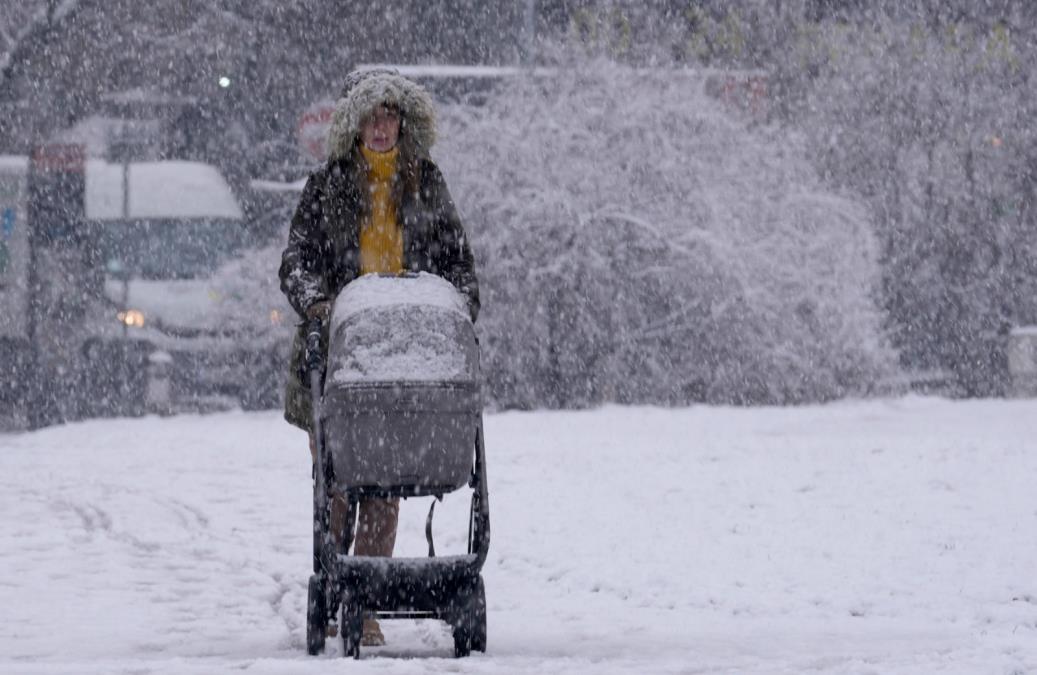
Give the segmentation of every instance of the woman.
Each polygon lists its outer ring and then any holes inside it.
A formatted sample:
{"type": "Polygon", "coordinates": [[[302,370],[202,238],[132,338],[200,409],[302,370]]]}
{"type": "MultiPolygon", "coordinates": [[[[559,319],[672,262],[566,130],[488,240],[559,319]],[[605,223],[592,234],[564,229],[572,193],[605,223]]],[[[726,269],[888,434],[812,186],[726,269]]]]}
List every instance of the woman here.
{"type": "MultiPolygon", "coordinates": [[[[479,310],[479,297],[472,252],[442,175],[427,153],[435,140],[435,113],[430,97],[420,86],[387,69],[350,73],[335,110],[328,140],[329,158],[324,166],[309,177],[293,218],[280,269],[281,288],[301,318],[327,318],[334,299],[346,284],[367,273],[430,272],[449,280],[466,297],[473,321],[479,310]]],[[[396,534],[399,500],[367,498],[360,501],[354,549],[355,555],[392,556],[396,534]]],[[[302,326],[293,347],[292,365],[287,389],[285,419],[309,432],[311,424],[310,396],[302,375],[304,337],[302,326]]],[[[347,505],[342,495],[332,495],[331,534],[339,542],[346,525],[347,505]]],[[[375,619],[364,620],[362,645],[384,645],[384,638],[375,619]]],[[[310,434],[311,459],[316,460],[315,440],[310,434]]]]}

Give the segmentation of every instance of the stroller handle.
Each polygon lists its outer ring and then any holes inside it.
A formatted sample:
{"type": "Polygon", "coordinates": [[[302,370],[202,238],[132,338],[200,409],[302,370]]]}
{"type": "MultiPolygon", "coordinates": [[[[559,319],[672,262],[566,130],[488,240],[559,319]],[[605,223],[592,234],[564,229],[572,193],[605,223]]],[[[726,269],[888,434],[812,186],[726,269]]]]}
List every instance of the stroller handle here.
{"type": "Polygon", "coordinates": [[[306,333],[306,342],[305,361],[307,372],[322,372],[324,369],[324,357],[321,350],[321,336],[323,321],[319,318],[312,318],[307,322],[306,333]]]}

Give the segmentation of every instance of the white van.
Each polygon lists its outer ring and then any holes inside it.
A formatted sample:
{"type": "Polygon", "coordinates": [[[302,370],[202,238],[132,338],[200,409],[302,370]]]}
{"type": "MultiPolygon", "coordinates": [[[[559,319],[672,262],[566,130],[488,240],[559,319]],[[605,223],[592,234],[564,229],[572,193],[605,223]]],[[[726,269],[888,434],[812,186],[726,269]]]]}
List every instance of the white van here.
{"type": "Polygon", "coordinates": [[[242,313],[240,308],[227,309],[234,300],[215,291],[211,279],[223,266],[233,263],[251,243],[242,209],[230,186],[216,167],[200,162],[174,160],[118,163],[83,158],[58,192],[33,188],[34,168],[26,157],[0,157],[0,370],[3,374],[0,401],[20,402],[25,410],[49,410],[32,427],[58,419],[167,410],[224,407],[240,402],[247,407],[276,406],[286,335],[227,324],[226,315],[242,313]],[[64,203],[33,204],[53,200],[53,194],[63,194],[64,203]]]}

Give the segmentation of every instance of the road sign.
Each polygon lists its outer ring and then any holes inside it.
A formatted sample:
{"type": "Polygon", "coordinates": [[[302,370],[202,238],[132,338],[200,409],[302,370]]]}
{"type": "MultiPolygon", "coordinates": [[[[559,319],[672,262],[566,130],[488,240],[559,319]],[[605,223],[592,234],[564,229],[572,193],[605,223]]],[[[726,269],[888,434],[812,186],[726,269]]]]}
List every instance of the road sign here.
{"type": "Polygon", "coordinates": [[[316,160],[323,162],[327,157],[327,138],[331,125],[335,107],[335,102],[330,100],[322,100],[310,105],[301,115],[297,132],[299,144],[304,153],[316,160]]]}

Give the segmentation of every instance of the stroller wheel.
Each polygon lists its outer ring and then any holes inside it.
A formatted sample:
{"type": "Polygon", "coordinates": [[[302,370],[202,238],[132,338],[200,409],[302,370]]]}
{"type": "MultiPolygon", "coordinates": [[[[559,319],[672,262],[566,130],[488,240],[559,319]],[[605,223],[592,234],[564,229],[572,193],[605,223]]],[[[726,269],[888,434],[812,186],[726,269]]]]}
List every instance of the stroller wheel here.
{"type": "Polygon", "coordinates": [[[487,629],[485,592],[484,583],[480,575],[471,594],[467,599],[466,605],[453,628],[455,656],[459,658],[470,656],[471,651],[485,652],[487,644],[487,629]]]}
{"type": "Polygon", "coordinates": [[[476,594],[473,598],[473,621],[472,650],[485,653],[487,646],[487,613],[485,591],[483,580],[480,574],[477,584],[476,594]]]}
{"type": "Polygon", "coordinates": [[[359,603],[352,601],[343,601],[343,607],[342,628],[344,649],[342,654],[347,658],[351,656],[355,659],[360,659],[360,647],[363,629],[363,613],[359,603]]]}
{"type": "Polygon", "coordinates": [[[310,655],[318,655],[324,650],[327,624],[326,594],[322,577],[315,574],[310,577],[308,587],[307,622],[307,650],[310,655]]]}

